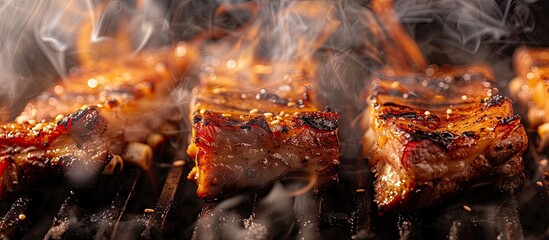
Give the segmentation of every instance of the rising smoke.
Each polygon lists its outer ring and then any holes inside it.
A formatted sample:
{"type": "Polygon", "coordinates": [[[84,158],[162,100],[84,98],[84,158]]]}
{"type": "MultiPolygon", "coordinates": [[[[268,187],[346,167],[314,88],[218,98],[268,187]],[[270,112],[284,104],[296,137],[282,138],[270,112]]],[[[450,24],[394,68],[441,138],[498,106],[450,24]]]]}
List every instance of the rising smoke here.
{"type": "Polygon", "coordinates": [[[0,4],[0,62],[0,119],[4,121],[15,117],[27,102],[46,88],[63,78],[71,68],[82,64],[78,56],[84,56],[88,59],[101,59],[114,57],[118,54],[127,54],[134,53],[146,47],[155,47],[162,46],[170,42],[172,35],[169,31],[169,23],[166,17],[167,9],[166,1],[143,1],[135,2],[131,1],[57,0],[48,1],[44,0],[37,1],[25,0],[2,0],[0,4]],[[81,36],[90,36],[84,40],[81,36]]]}
{"type": "MultiPolygon", "coordinates": [[[[12,117],[19,109],[21,104],[67,73],[68,69],[79,64],[75,56],[83,51],[94,58],[107,57],[113,54],[121,41],[130,45],[130,51],[137,51],[145,47],[166,45],[174,39],[187,40],[199,35],[222,38],[227,35],[239,36],[235,29],[244,26],[257,32],[258,52],[272,59],[285,60],[305,57],[310,58],[314,54],[330,52],[328,59],[340,68],[351,64],[338,62],[334,59],[343,58],[353,62],[365,71],[371,71],[373,61],[380,61],[384,57],[376,43],[377,31],[372,31],[374,24],[383,29],[368,8],[369,1],[256,1],[259,7],[257,17],[251,18],[248,11],[231,11],[231,6],[251,3],[247,1],[121,1],[117,0],[107,1],[55,1],[3,0],[0,4],[0,57],[0,83],[0,104],[12,117]],[[76,49],[77,38],[88,23],[92,32],[86,49],[76,49]],[[126,28],[126,39],[117,39],[117,29],[126,28]],[[224,6],[229,10],[220,15],[219,9],[224,6]]],[[[487,1],[473,0],[418,0],[404,1],[396,1],[395,9],[398,15],[425,54],[434,62],[464,63],[483,60],[502,53],[510,46],[522,41],[521,35],[534,31],[536,22],[531,13],[533,1],[491,0],[487,1]]],[[[343,85],[361,86],[352,80],[344,80],[343,85]]],[[[539,35],[528,35],[530,40],[539,40],[539,35]]],[[[338,78],[345,76],[340,72],[338,78]]]]}

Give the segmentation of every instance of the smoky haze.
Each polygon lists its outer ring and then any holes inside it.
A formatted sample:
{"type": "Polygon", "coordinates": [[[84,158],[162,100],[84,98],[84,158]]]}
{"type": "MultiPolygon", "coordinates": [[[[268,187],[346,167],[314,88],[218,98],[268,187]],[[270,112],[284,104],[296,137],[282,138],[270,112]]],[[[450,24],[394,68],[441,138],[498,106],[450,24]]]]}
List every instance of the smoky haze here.
{"type": "Polygon", "coordinates": [[[70,68],[80,65],[78,57],[83,55],[93,59],[113,58],[118,54],[129,54],[115,51],[123,45],[132,53],[136,52],[145,47],[157,47],[170,43],[169,21],[166,17],[167,11],[167,1],[140,1],[138,6],[134,1],[97,1],[89,0],[85,1],[75,0],[71,1],[57,0],[48,1],[16,0],[2,0],[0,4],[0,62],[0,120],[4,121],[14,118],[21,110],[25,103],[45,89],[61,79],[69,72],[70,68]],[[78,39],[84,34],[84,30],[89,27],[91,33],[89,39],[78,39]],[[122,29],[126,32],[123,39],[118,39],[117,33],[122,29]]]}
{"type": "MultiPolygon", "coordinates": [[[[250,1],[209,0],[205,1],[97,1],[60,1],[2,0],[0,4],[0,71],[0,104],[2,108],[2,119],[12,118],[26,101],[67,73],[68,69],[79,64],[75,56],[83,52],[95,58],[108,57],[121,41],[115,37],[122,24],[131,31],[125,32],[127,39],[122,40],[133,51],[152,46],[160,46],[171,43],[174,39],[187,40],[201,34],[222,38],[229,34],[234,34],[234,30],[253,21],[249,26],[262,28],[260,35],[261,51],[272,59],[285,60],[306,54],[311,55],[328,51],[332,62],[339,58],[346,58],[367,71],[371,69],[370,61],[379,61],[383,56],[375,44],[376,38],[371,32],[371,24],[378,24],[367,6],[370,1],[314,1],[328,8],[319,10],[314,14],[302,15],[300,7],[307,5],[296,1],[256,1],[261,8],[258,17],[252,19],[246,11],[227,11],[223,15],[218,12],[220,6],[236,6],[250,1]],[[75,49],[84,22],[91,24],[92,33],[86,49],[75,49]],[[326,41],[299,42],[304,39],[310,40],[327,37],[326,41]]],[[[409,32],[417,41],[424,53],[435,63],[461,63],[489,58],[491,54],[504,52],[507,47],[526,41],[537,43],[545,36],[535,29],[536,24],[545,24],[539,16],[533,18],[531,12],[545,6],[537,1],[481,0],[416,0],[404,1],[396,1],[395,7],[398,16],[409,32]]],[[[361,86],[350,80],[349,86],[361,86]]]]}
{"type": "MultiPolygon", "coordinates": [[[[274,61],[314,60],[314,74],[318,82],[318,101],[341,114],[340,127],[342,161],[359,159],[359,146],[361,134],[352,128],[365,105],[364,88],[368,86],[370,74],[384,65],[386,55],[379,42],[386,37],[386,28],[368,7],[369,1],[343,0],[335,1],[241,1],[237,0],[133,1],[0,0],[0,121],[6,121],[17,115],[25,103],[68,73],[72,67],[80,66],[79,55],[96,59],[114,57],[118,54],[132,54],[144,48],[163,46],[178,40],[189,40],[199,36],[209,44],[221,46],[220,56],[234,50],[234,39],[244,39],[253,45],[242,48],[252,50],[258,59],[274,61]],[[80,32],[87,25],[91,30],[90,38],[84,39],[84,48],[78,48],[80,32]],[[130,52],[118,52],[119,46],[127,46],[130,52]],[[117,37],[120,29],[124,29],[122,39],[117,37]],[[257,8],[238,7],[256,4],[257,8]]],[[[537,9],[539,2],[522,0],[395,0],[395,10],[399,19],[431,63],[443,63],[462,64],[489,61],[495,69],[500,85],[504,87],[512,75],[510,60],[513,48],[518,44],[541,43],[546,35],[537,27],[548,24],[539,17],[545,12],[537,9]]],[[[284,223],[295,218],[297,213],[285,211],[295,205],[303,207],[302,202],[313,197],[306,194],[293,199],[281,193],[278,186],[269,197],[258,201],[261,208],[275,209],[284,223]]],[[[263,226],[270,229],[268,215],[236,217],[238,224],[231,229],[237,235],[245,238],[247,233],[241,226],[243,220],[262,234],[263,226]]],[[[183,86],[173,91],[176,102],[188,104],[190,86],[183,86]]],[[[350,174],[365,174],[369,169],[354,169],[350,174]]],[[[314,209],[297,209],[313,216],[314,209]]],[[[219,210],[231,203],[231,198],[219,210]]]]}

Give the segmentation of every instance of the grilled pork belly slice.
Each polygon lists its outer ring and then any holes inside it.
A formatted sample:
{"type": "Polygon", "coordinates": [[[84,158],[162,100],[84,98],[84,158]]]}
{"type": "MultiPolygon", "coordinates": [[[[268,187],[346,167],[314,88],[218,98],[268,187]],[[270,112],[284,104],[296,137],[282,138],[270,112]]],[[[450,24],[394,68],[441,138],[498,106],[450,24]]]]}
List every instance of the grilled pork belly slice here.
{"type": "MultiPolygon", "coordinates": [[[[120,134],[128,141],[142,141],[146,135],[152,131],[157,130],[159,125],[174,114],[175,104],[170,104],[169,94],[174,88],[189,61],[188,56],[176,56],[177,50],[172,49],[155,52],[145,52],[130,59],[124,58],[113,60],[106,60],[95,64],[93,69],[83,68],[71,71],[71,75],[49,90],[43,93],[28,103],[16,121],[20,122],[50,120],[60,116],[67,115],[84,106],[104,106],[102,113],[105,115],[107,110],[111,116],[105,116],[114,130],[113,134],[120,134]]],[[[191,54],[189,49],[186,54],[191,54]]]]}
{"type": "Polygon", "coordinates": [[[78,111],[58,121],[44,122],[34,125],[27,123],[11,123],[1,126],[0,131],[0,199],[9,194],[20,191],[31,191],[65,183],[72,186],[88,185],[92,179],[99,174],[112,157],[105,142],[101,139],[104,132],[106,121],[100,116],[98,108],[89,107],[78,111]]]}
{"type": "Polygon", "coordinates": [[[511,81],[510,87],[511,93],[515,95],[520,103],[528,109],[527,115],[530,127],[538,129],[538,133],[540,137],[540,143],[538,149],[540,151],[549,146],[549,105],[547,101],[549,98],[549,49],[539,49],[528,47],[522,47],[515,52],[514,59],[514,66],[517,77],[511,81]]]}
{"type": "Polygon", "coordinates": [[[82,68],[72,71],[71,75],[49,90],[43,93],[28,103],[21,114],[16,118],[16,122],[36,122],[57,120],[85,106],[94,106],[100,110],[101,117],[106,121],[105,139],[108,143],[110,152],[122,156],[128,142],[145,142],[150,134],[161,131],[166,125],[168,121],[178,121],[179,112],[176,104],[171,103],[170,93],[175,87],[187,65],[192,55],[191,49],[180,44],[174,48],[165,50],[147,51],[133,57],[102,61],[95,64],[93,69],[82,68]],[[181,47],[185,47],[185,54],[181,53],[181,47]]]}
{"type": "Polygon", "coordinates": [[[219,78],[214,82],[204,82],[195,89],[192,116],[193,126],[192,143],[189,147],[188,154],[196,159],[196,165],[190,174],[189,179],[195,181],[198,186],[197,193],[199,197],[210,199],[231,193],[235,190],[257,187],[294,174],[301,173],[307,174],[312,184],[317,189],[337,179],[337,169],[339,165],[338,154],[337,123],[339,115],[337,113],[320,111],[311,104],[308,79],[299,74],[275,83],[262,85],[263,89],[253,84],[242,84],[240,87],[234,79],[219,78]]]}
{"type": "Polygon", "coordinates": [[[152,161],[152,147],[147,145],[151,135],[162,131],[169,121],[178,121],[179,112],[175,104],[171,104],[169,95],[189,61],[190,50],[182,54],[181,44],[174,49],[146,52],[129,59],[124,58],[99,62],[91,69],[81,68],[52,88],[30,101],[13,123],[6,123],[0,133],[0,179],[4,192],[29,191],[64,183],[68,179],[70,183],[88,182],[100,173],[112,157],[121,158],[125,161],[146,169],[152,161]],[[77,178],[66,178],[73,175],[77,178]]]}
{"type": "Polygon", "coordinates": [[[522,186],[524,180],[522,154],[528,144],[524,128],[521,124],[519,115],[513,113],[511,101],[507,98],[496,94],[497,90],[490,74],[481,67],[459,69],[454,68],[442,69],[429,68],[425,74],[411,74],[395,77],[392,71],[385,72],[374,79],[369,109],[370,128],[365,136],[376,139],[372,149],[364,152],[370,154],[369,163],[375,175],[375,201],[382,211],[411,211],[429,207],[450,199],[477,183],[488,181],[503,190],[512,191],[522,186]]]}

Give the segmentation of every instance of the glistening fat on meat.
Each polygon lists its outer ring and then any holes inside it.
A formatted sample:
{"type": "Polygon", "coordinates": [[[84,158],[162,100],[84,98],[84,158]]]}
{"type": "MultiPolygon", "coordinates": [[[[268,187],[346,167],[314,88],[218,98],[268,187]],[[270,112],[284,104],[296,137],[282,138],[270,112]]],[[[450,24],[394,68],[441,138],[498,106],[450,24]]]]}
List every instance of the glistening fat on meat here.
{"type": "Polygon", "coordinates": [[[238,85],[236,80],[229,77],[222,79],[219,75],[216,81],[204,81],[195,89],[192,114],[193,129],[192,134],[192,142],[187,151],[189,155],[195,158],[196,165],[188,177],[198,184],[197,196],[211,199],[243,189],[255,188],[297,173],[305,173],[317,190],[338,178],[337,169],[339,165],[337,129],[338,129],[338,113],[320,111],[313,105],[311,99],[311,80],[303,72],[297,72],[286,78],[274,81],[269,84],[255,83],[238,85]]]}
{"type": "Polygon", "coordinates": [[[514,114],[510,100],[498,94],[490,72],[485,66],[474,66],[467,68],[445,67],[439,68],[432,66],[423,73],[396,73],[390,70],[381,73],[374,79],[369,100],[369,127],[364,139],[364,154],[369,157],[369,164],[375,175],[375,201],[382,211],[412,211],[437,205],[458,195],[477,183],[488,181],[501,190],[512,192],[522,186],[524,180],[522,154],[527,145],[527,137],[518,115],[514,114]]]}
{"type": "Polygon", "coordinates": [[[121,157],[127,162],[145,169],[150,166],[152,158],[152,148],[144,143],[159,144],[163,141],[156,135],[163,124],[167,123],[172,114],[177,115],[177,106],[169,104],[169,93],[177,83],[172,79],[178,79],[188,64],[194,52],[189,48],[185,55],[178,53],[178,49],[186,45],[180,44],[173,49],[155,50],[155,52],[145,51],[131,58],[123,57],[119,59],[99,61],[95,64],[93,69],[81,68],[73,72],[70,76],[29,102],[14,122],[0,126],[0,198],[16,192],[25,191],[33,191],[60,184],[77,185],[89,185],[113,157],[116,161],[105,170],[108,175],[119,171],[121,157]]]}

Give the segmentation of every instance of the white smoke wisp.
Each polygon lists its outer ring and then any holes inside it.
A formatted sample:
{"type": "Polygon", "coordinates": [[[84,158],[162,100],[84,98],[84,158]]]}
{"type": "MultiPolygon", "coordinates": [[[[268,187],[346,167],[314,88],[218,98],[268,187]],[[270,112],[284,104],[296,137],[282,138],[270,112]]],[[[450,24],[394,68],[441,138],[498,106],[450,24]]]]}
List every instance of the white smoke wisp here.
{"type": "Polygon", "coordinates": [[[411,0],[409,1],[396,1],[395,9],[402,23],[408,28],[409,32],[427,55],[440,54],[460,59],[455,62],[464,61],[472,55],[478,54],[477,59],[482,59],[501,48],[508,47],[518,42],[517,36],[522,32],[526,32],[534,26],[533,17],[523,1],[502,0],[411,0]],[[468,56],[455,56],[455,53],[468,56]]]}
{"type": "Polygon", "coordinates": [[[66,71],[65,60],[65,53],[70,49],[74,47],[79,30],[82,26],[82,22],[91,19],[93,23],[93,15],[89,15],[91,6],[89,1],[69,1],[55,0],[44,4],[43,16],[40,18],[38,23],[34,24],[34,35],[37,43],[44,54],[49,59],[49,63],[53,65],[59,75],[64,76],[66,71]]]}
{"type": "Polygon", "coordinates": [[[20,99],[18,90],[34,87],[32,81],[28,77],[30,73],[27,67],[28,63],[26,58],[22,56],[25,52],[28,45],[33,42],[32,34],[32,26],[40,14],[39,13],[43,6],[41,2],[37,3],[31,0],[13,1],[8,0],[6,1],[0,1],[0,88],[0,121],[6,121],[12,113],[11,106],[20,99]]]}
{"type": "Polygon", "coordinates": [[[285,185],[277,182],[266,196],[261,196],[255,195],[254,197],[242,194],[222,201],[212,209],[202,213],[198,221],[198,226],[195,232],[197,239],[212,239],[222,235],[232,239],[286,239],[295,235],[296,239],[315,239],[319,238],[317,230],[319,225],[317,213],[318,209],[317,201],[311,192],[296,196],[292,194],[295,190],[304,187],[300,184],[296,185],[291,184],[285,185]]]}
{"type": "Polygon", "coordinates": [[[290,1],[277,4],[270,2],[268,6],[270,14],[266,14],[267,18],[263,19],[262,23],[267,31],[264,36],[263,40],[269,48],[269,56],[276,61],[286,61],[300,59],[310,59],[312,56],[325,42],[340,25],[340,21],[334,16],[335,2],[321,1],[290,1]]]}
{"type": "Polygon", "coordinates": [[[134,2],[117,0],[105,1],[87,0],[83,1],[73,0],[41,0],[37,1],[27,0],[2,0],[0,4],[0,75],[0,120],[5,121],[15,117],[26,102],[67,74],[71,68],[87,64],[93,66],[93,62],[101,59],[118,57],[119,55],[135,53],[146,47],[159,47],[168,44],[171,37],[167,12],[164,2],[147,0],[134,2]]]}
{"type": "Polygon", "coordinates": [[[440,1],[398,1],[396,8],[403,23],[420,23],[441,24],[440,34],[445,36],[445,41],[449,44],[461,47],[468,52],[476,52],[482,40],[489,39],[497,40],[510,35],[510,30],[506,24],[507,7],[503,9],[494,1],[465,0],[453,1],[444,0],[440,1]]]}
{"type": "Polygon", "coordinates": [[[214,54],[221,52],[226,52],[225,56],[218,56],[228,59],[240,60],[237,65],[245,70],[252,65],[262,62],[270,62],[275,69],[279,63],[293,63],[297,65],[312,60],[314,53],[320,49],[340,24],[339,20],[334,16],[334,9],[337,2],[327,1],[269,1],[261,0],[237,5],[227,3],[219,6],[214,17],[213,24],[222,21],[233,21],[242,26],[230,30],[231,26],[213,27],[217,33],[224,32],[226,36],[212,43],[208,47],[215,49],[214,54]]]}
{"type": "Polygon", "coordinates": [[[75,55],[79,57],[79,64],[84,64],[106,58],[115,58],[122,54],[137,53],[148,45],[161,46],[169,44],[169,23],[167,19],[165,6],[153,1],[139,1],[135,2],[115,0],[109,1],[65,1],[59,0],[51,5],[51,9],[47,11],[40,24],[36,29],[37,41],[48,57],[60,55],[60,59],[50,59],[55,64],[61,64],[57,67],[62,75],[66,69],[61,60],[65,57],[75,55]]]}
{"type": "Polygon", "coordinates": [[[0,106],[3,110],[1,120],[5,121],[14,116],[25,103],[66,72],[65,61],[65,53],[74,42],[79,24],[88,13],[85,2],[81,1],[63,1],[59,0],[49,1],[29,1],[7,0],[0,3],[0,34],[2,38],[0,42],[0,83],[0,106]]]}

